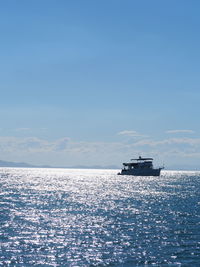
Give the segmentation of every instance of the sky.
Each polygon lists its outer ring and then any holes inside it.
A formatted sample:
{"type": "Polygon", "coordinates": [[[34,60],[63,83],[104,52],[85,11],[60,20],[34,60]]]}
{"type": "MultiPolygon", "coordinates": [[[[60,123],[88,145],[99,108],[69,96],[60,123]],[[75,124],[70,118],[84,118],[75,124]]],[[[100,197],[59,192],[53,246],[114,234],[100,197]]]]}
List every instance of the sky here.
{"type": "Polygon", "coordinates": [[[1,124],[0,129],[0,159],[17,162],[21,161],[39,165],[48,164],[53,166],[96,165],[121,165],[121,163],[139,155],[154,157],[157,164],[164,164],[169,168],[174,166],[200,169],[200,126],[199,122],[200,106],[200,49],[200,18],[199,14],[200,4],[199,0],[170,0],[166,1],[154,0],[84,0],[41,0],[7,0],[0,3],[0,90],[1,94],[0,101],[1,124]]]}

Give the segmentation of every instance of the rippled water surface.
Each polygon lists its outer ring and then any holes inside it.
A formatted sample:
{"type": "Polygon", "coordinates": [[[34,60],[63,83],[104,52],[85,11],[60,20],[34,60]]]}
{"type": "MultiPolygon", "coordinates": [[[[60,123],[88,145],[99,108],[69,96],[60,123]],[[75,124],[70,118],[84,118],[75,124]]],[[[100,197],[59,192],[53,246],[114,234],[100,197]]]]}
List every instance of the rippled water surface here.
{"type": "Polygon", "coordinates": [[[161,177],[139,177],[117,176],[115,170],[86,170],[64,169],[36,169],[0,168],[0,266],[146,266],[200,266],[200,172],[177,172],[163,171],[161,177]]]}

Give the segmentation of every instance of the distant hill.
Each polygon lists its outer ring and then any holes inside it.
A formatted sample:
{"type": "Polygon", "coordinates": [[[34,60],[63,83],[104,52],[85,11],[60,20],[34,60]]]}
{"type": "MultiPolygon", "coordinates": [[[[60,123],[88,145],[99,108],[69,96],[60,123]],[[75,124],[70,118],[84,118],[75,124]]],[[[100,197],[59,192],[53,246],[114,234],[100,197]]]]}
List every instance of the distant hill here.
{"type": "MultiPolygon", "coordinates": [[[[0,167],[9,167],[34,168],[61,168],[84,169],[120,169],[120,167],[118,167],[115,165],[109,165],[105,166],[97,165],[87,166],[83,165],[65,166],[58,166],[40,165],[33,165],[28,163],[22,162],[13,162],[0,160],[0,167]]],[[[165,166],[165,170],[191,170],[196,171],[200,170],[200,168],[194,165],[180,165],[176,164],[178,165],[170,165],[166,167],[165,166]]]]}
{"type": "Polygon", "coordinates": [[[86,166],[82,165],[70,166],[60,166],[54,167],[56,166],[42,165],[34,165],[22,162],[12,162],[0,160],[0,167],[13,167],[30,168],[67,168],[84,169],[119,169],[118,167],[114,165],[104,166],[94,165],[96,166],[86,166]]]}
{"type": "MultiPolygon", "coordinates": [[[[96,165],[90,166],[78,165],[74,165],[76,166],[66,167],[64,168],[68,168],[83,169],[119,169],[117,166],[113,165],[104,166],[96,165]]],[[[61,168],[63,168],[62,166],[61,168]]]]}
{"type": "Polygon", "coordinates": [[[35,166],[27,163],[21,162],[12,162],[4,161],[0,160],[0,167],[37,167],[35,166]]]}

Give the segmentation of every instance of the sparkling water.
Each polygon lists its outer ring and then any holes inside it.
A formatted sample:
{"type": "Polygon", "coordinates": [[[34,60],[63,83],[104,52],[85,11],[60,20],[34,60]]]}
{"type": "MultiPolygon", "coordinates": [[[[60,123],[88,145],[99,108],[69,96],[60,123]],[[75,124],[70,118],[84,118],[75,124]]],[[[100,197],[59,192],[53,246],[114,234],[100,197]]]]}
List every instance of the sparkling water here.
{"type": "Polygon", "coordinates": [[[161,177],[143,177],[117,176],[117,170],[52,169],[40,169],[0,168],[0,266],[200,266],[200,172],[162,171],[161,177]]]}

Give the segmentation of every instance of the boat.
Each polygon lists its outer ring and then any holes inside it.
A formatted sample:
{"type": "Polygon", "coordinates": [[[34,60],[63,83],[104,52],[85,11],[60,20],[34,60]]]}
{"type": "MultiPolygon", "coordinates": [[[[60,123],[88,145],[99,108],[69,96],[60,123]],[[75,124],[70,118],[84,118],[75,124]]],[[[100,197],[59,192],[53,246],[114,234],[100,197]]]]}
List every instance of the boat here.
{"type": "Polygon", "coordinates": [[[130,160],[133,162],[123,163],[123,167],[124,166],[120,173],[117,174],[119,175],[124,175],[143,176],[160,176],[160,174],[161,170],[165,167],[154,168],[153,165],[153,158],[142,158],[140,155],[139,158],[133,159],[130,160]]]}

